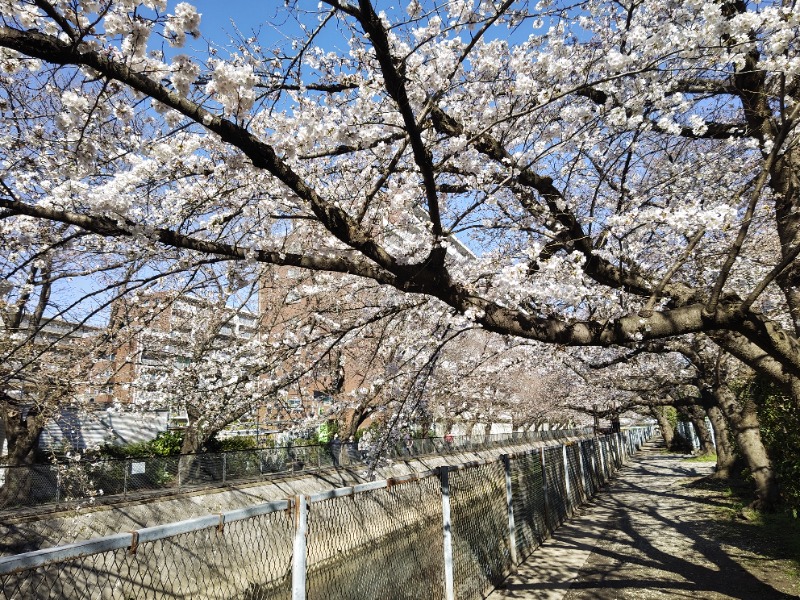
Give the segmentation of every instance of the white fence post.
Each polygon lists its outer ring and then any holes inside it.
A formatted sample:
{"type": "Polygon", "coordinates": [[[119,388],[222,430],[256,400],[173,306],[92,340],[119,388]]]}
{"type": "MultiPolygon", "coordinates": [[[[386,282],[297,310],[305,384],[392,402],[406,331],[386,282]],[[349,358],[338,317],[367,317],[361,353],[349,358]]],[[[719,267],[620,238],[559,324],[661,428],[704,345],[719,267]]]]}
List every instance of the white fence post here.
{"type": "Polygon", "coordinates": [[[294,514],[295,520],[295,535],[293,549],[292,574],[292,600],[305,600],[306,596],[307,521],[307,501],[304,495],[295,496],[294,514]]]}
{"type": "Polygon", "coordinates": [[[568,513],[571,512],[572,505],[571,500],[571,483],[569,471],[569,464],[567,448],[567,444],[562,444],[562,454],[564,471],[565,487],[566,498],[565,499],[565,505],[568,513]]]}
{"type": "Polygon", "coordinates": [[[618,434],[613,434],[611,438],[612,454],[614,469],[614,473],[619,469],[621,460],[619,453],[618,434]]]}
{"type": "Polygon", "coordinates": [[[509,544],[510,548],[510,554],[512,565],[518,565],[517,547],[515,522],[513,504],[513,495],[511,469],[511,464],[509,454],[503,454],[502,459],[504,464],[506,488],[506,495],[508,515],[509,544]]]}
{"type": "Polygon", "coordinates": [[[584,440],[580,440],[578,443],[578,452],[579,462],[580,476],[582,484],[582,501],[585,502],[589,499],[588,489],[589,487],[587,483],[586,470],[584,465],[583,446],[584,440]]]}
{"type": "Polygon", "coordinates": [[[546,462],[544,448],[540,448],[539,450],[542,474],[542,483],[544,502],[544,509],[546,525],[549,533],[553,533],[550,527],[550,519],[549,515],[550,505],[548,487],[548,480],[546,470],[546,462]]]}
{"type": "Polygon", "coordinates": [[[604,482],[608,480],[606,476],[607,472],[606,467],[606,446],[604,438],[599,438],[600,448],[601,472],[601,480],[604,482]]]}
{"type": "Polygon", "coordinates": [[[450,496],[449,473],[448,466],[444,465],[440,472],[442,500],[443,528],[443,541],[445,580],[445,600],[455,600],[453,562],[452,531],[450,496]]]}

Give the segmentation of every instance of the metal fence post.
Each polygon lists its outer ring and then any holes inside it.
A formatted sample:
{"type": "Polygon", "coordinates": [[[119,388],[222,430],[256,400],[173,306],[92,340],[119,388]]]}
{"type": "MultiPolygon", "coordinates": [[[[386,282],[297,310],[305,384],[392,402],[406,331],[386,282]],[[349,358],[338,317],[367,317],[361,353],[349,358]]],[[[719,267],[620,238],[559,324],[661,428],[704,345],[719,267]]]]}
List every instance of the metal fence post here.
{"type": "Polygon", "coordinates": [[[227,453],[223,452],[222,455],[222,482],[224,483],[226,482],[226,478],[227,472],[226,474],[227,462],[227,453]]]}
{"type": "Polygon", "coordinates": [[[611,439],[612,449],[612,453],[614,468],[615,473],[620,467],[621,462],[619,449],[618,438],[618,434],[613,434],[611,439]]]}
{"type": "Polygon", "coordinates": [[[306,595],[307,525],[307,501],[304,495],[295,496],[294,504],[295,532],[293,550],[292,573],[292,600],[305,600],[306,595]]]}
{"type": "Polygon", "coordinates": [[[615,446],[614,439],[615,436],[613,434],[608,437],[608,451],[607,462],[609,466],[609,480],[615,471],[617,463],[616,458],[615,446]]]}
{"type": "Polygon", "coordinates": [[[619,467],[619,460],[617,456],[617,438],[616,434],[612,434],[608,441],[608,448],[611,455],[611,470],[609,471],[609,475],[616,472],[619,467]]]}
{"type": "Polygon", "coordinates": [[[128,474],[130,467],[130,459],[124,459],[123,462],[124,475],[123,478],[123,497],[127,497],[128,478],[128,474]]]}
{"type": "Polygon", "coordinates": [[[606,452],[604,440],[602,437],[599,441],[600,443],[600,449],[601,473],[601,479],[604,483],[607,479],[606,474],[607,474],[606,467],[606,452]]]}
{"type": "Polygon", "coordinates": [[[587,501],[589,496],[588,492],[588,488],[586,475],[586,471],[584,463],[583,448],[583,440],[578,441],[578,453],[579,463],[580,477],[582,485],[582,494],[581,498],[582,502],[587,501]]]}
{"type": "Polygon", "coordinates": [[[443,527],[444,576],[445,582],[445,600],[455,600],[453,561],[452,532],[449,475],[449,469],[446,465],[441,467],[440,476],[441,482],[443,527]]]}
{"type": "Polygon", "coordinates": [[[61,490],[62,485],[61,470],[57,462],[55,466],[56,470],[56,493],[55,502],[58,503],[60,502],[61,490]]]}
{"type": "Polygon", "coordinates": [[[564,468],[565,490],[566,495],[565,502],[568,513],[572,507],[571,497],[572,499],[571,490],[572,488],[570,479],[569,468],[569,462],[567,452],[567,445],[562,443],[562,456],[564,468]]]}
{"type": "Polygon", "coordinates": [[[542,484],[544,504],[544,514],[547,527],[549,533],[553,533],[550,527],[549,508],[549,501],[548,484],[546,470],[546,464],[544,448],[539,448],[542,476],[542,484]]]}
{"type": "Polygon", "coordinates": [[[516,532],[513,503],[513,496],[511,466],[510,458],[508,454],[503,454],[502,459],[504,464],[506,488],[506,495],[508,515],[509,542],[510,548],[510,554],[512,565],[518,565],[517,543],[516,538],[516,532]]]}

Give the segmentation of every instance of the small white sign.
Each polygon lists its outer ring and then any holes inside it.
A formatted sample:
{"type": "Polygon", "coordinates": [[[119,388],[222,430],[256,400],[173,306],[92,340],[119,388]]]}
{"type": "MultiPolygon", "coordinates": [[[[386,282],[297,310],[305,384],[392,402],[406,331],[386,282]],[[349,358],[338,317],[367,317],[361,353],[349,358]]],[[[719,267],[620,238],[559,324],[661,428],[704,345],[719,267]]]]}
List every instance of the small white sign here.
{"type": "Polygon", "coordinates": [[[145,472],[146,462],[135,462],[131,464],[131,475],[144,474],[145,472]]]}

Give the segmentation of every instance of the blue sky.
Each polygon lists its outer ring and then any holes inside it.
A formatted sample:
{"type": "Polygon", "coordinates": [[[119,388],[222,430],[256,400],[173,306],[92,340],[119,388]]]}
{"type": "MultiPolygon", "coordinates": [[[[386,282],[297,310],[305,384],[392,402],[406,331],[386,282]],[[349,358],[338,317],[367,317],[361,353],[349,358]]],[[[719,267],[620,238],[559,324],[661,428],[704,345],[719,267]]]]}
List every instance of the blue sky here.
{"type": "MultiPolygon", "coordinates": [[[[216,39],[221,32],[229,32],[233,30],[231,23],[231,19],[245,32],[249,32],[249,28],[258,23],[262,23],[274,16],[276,11],[282,7],[283,3],[279,0],[256,2],[249,0],[227,0],[223,2],[216,0],[201,0],[192,2],[202,15],[201,30],[209,37],[216,39]]],[[[173,7],[172,1],[169,8],[173,7]]]]}
{"type": "MultiPolygon", "coordinates": [[[[235,34],[234,24],[242,34],[249,36],[255,31],[260,33],[261,42],[266,46],[271,46],[270,41],[282,35],[293,36],[300,31],[297,22],[288,19],[289,12],[286,8],[283,0],[227,0],[223,2],[216,0],[201,0],[192,2],[202,15],[200,30],[204,38],[224,44],[230,34],[235,34]]],[[[307,17],[308,26],[312,27],[316,22],[317,2],[313,0],[300,1],[301,8],[313,12],[307,17]]],[[[171,11],[176,3],[170,1],[169,8],[171,11]]]]}

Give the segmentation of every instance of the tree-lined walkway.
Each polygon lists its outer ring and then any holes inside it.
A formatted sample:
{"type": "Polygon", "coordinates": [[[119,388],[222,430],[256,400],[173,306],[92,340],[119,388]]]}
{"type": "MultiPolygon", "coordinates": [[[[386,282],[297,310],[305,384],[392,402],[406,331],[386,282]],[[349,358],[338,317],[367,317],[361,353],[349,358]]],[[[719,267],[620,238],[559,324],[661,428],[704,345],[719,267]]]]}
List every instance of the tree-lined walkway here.
{"type": "Polygon", "coordinates": [[[750,572],[742,566],[753,557],[743,539],[719,543],[714,534],[719,510],[724,504],[717,494],[685,486],[712,471],[713,463],[687,462],[684,457],[663,453],[663,443],[649,443],[618,476],[592,503],[582,509],[526,561],[506,583],[505,587],[494,592],[489,599],[636,599],[687,598],[716,600],[730,598],[767,600],[799,597],[779,592],[776,587],[787,589],[785,572],[769,572],[769,566],[750,572]],[[774,586],[775,579],[784,579],[784,584],[774,586]]]}

